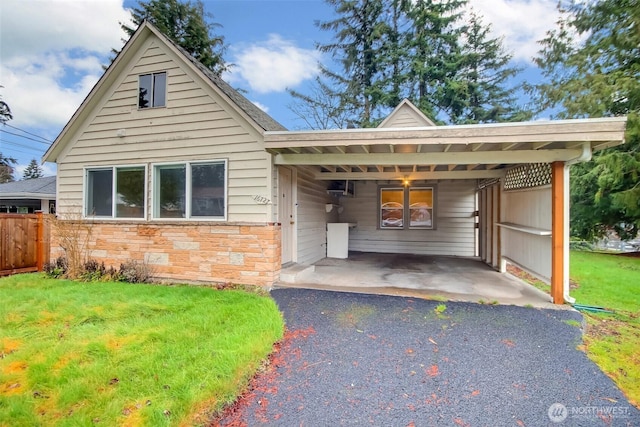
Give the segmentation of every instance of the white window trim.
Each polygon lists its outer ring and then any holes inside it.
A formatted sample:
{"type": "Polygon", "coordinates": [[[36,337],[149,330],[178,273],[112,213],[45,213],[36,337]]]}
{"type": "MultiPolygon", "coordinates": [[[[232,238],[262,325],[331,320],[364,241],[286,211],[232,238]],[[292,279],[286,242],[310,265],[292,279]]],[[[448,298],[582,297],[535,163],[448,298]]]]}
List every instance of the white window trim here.
{"type": "Polygon", "coordinates": [[[228,218],[229,201],[228,194],[228,180],[229,170],[228,166],[229,162],[226,157],[221,159],[195,160],[179,162],[169,162],[155,163],[151,164],[151,185],[152,193],[150,211],[151,209],[151,220],[155,221],[188,222],[200,222],[205,221],[226,222],[228,218]],[[191,165],[204,165],[213,163],[223,163],[225,168],[224,175],[224,213],[223,217],[206,216],[192,216],[191,211],[191,197],[192,193],[191,182],[191,165]],[[159,201],[159,190],[156,186],[157,178],[157,168],[164,166],[181,166],[185,165],[185,218],[180,218],[160,217],[156,208],[156,201],[159,201]]]}
{"type": "Polygon", "coordinates": [[[126,165],[103,166],[85,166],[83,169],[83,180],[82,211],[82,219],[118,221],[146,221],[148,216],[148,168],[146,164],[125,164],[126,165]],[[117,174],[114,172],[119,168],[144,168],[144,210],[143,217],[139,218],[135,217],[116,217],[116,210],[117,174]],[[112,211],[111,216],[105,216],[87,215],[88,191],[88,173],[91,171],[98,171],[101,170],[112,170],[112,211]]]}

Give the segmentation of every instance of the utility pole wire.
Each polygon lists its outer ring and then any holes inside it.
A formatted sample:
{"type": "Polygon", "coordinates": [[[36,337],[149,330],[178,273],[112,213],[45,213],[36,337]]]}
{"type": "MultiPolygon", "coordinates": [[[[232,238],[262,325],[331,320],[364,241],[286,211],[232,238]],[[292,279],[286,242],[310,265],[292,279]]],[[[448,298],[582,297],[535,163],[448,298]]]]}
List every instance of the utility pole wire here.
{"type": "Polygon", "coordinates": [[[45,141],[50,144],[53,142],[50,140],[41,136],[30,132],[19,128],[15,126],[9,124],[5,124],[5,126],[9,127],[22,132],[41,139],[45,141]]]}
{"type": "Polygon", "coordinates": [[[49,146],[51,145],[51,143],[42,141],[37,139],[26,136],[11,132],[8,131],[3,129],[0,129],[0,132],[2,132],[15,136],[23,138],[49,146]]]}

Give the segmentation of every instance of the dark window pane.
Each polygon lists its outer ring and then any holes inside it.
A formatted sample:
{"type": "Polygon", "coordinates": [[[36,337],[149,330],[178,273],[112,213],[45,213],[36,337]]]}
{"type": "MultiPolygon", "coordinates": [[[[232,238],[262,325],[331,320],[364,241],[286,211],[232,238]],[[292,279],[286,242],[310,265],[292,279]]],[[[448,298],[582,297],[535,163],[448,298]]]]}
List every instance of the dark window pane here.
{"type": "Polygon", "coordinates": [[[191,174],[191,216],[220,217],[224,217],[225,213],[225,166],[223,162],[216,163],[192,165],[191,174]]]}
{"type": "Polygon", "coordinates": [[[152,84],[152,74],[139,76],[139,91],[138,108],[147,108],[151,106],[152,84]]]}
{"type": "Polygon", "coordinates": [[[158,73],[153,75],[154,79],[153,90],[153,107],[158,107],[165,106],[166,88],[166,73],[158,73]]]}
{"type": "Polygon", "coordinates": [[[88,172],[87,179],[87,203],[85,212],[86,216],[103,216],[112,217],[112,187],[113,183],[112,176],[112,170],[93,170],[88,172]]]}
{"type": "Polygon", "coordinates": [[[116,171],[116,191],[117,195],[116,204],[116,217],[131,218],[144,218],[144,192],[145,176],[143,167],[135,167],[133,168],[118,168],[116,171]]]}
{"type": "Polygon", "coordinates": [[[158,167],[157,176],[158,182],[157,186],[158,200],[159,205],[156,211],[161,218],[185,218],[185,199],[186,169],[185,165],[171,166],[164,166],[158,167]]]}

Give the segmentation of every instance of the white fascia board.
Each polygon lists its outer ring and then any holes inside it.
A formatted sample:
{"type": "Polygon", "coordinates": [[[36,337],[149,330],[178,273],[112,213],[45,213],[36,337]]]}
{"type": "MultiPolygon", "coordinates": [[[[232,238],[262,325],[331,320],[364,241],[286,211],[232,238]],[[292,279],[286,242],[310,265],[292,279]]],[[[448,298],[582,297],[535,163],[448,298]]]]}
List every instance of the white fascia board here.
{"type": "Polygon", "coordinates": [[[471,152],[404,153],[336,154],[332,153],[318,154],[277,154],[274,158],[275,165],[316,165],[321,166],[326,164],[339,165],[370,165],[403,166],[421,164],[427,165],[474,164],[505,163],[509,164],[520,163],[548,163],[556,161],[568,161],[579,157],[583,151],[579,149],[567,149],[563,150],[525,150],[498,152],[493,151],[471,152]]]}

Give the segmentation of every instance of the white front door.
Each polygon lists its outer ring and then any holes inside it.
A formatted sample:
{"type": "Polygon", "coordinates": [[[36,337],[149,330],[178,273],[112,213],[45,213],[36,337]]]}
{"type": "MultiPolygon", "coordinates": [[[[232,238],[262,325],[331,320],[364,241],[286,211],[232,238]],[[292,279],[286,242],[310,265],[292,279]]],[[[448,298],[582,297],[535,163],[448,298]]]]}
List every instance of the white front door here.
{"type": "Polygon", "coordinates": [[[278,205],[279,221],[281,224],[281,263],[285,264],[293,261],[294,239],[296,226],[295,225],[293,179],[293,174],[291,169],[279,167],[279,196],[278,205]]]}

